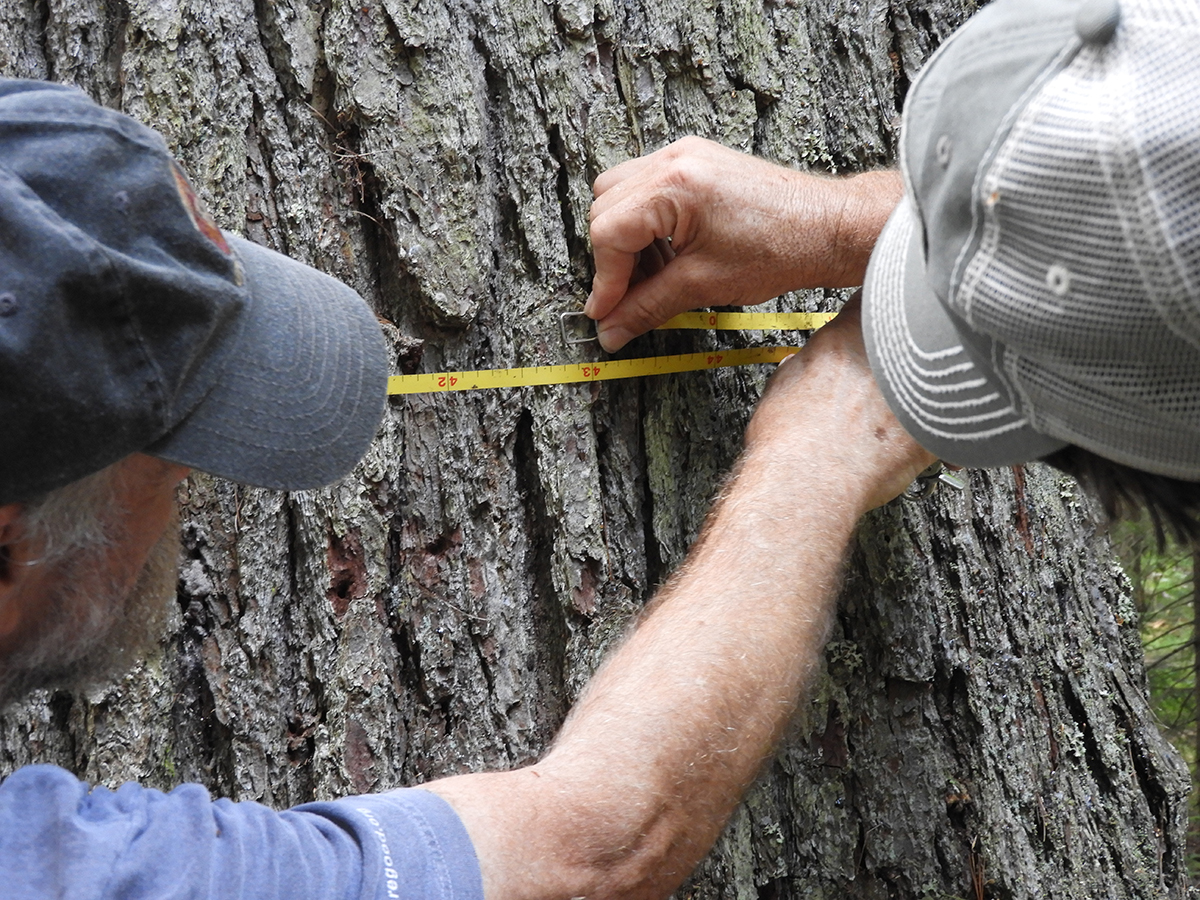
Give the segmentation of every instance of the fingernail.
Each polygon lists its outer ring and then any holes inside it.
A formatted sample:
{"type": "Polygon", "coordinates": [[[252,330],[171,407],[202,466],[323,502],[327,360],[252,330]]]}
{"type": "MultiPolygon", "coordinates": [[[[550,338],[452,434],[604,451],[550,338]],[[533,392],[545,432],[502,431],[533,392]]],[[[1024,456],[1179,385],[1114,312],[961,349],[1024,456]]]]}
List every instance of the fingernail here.
{"type": "Polygon", "coordinates": [[[597,323],[597,335],[600,345],[608,352],[615,352],[625,345],[632,337],[631,333],[619,326],[606,326],[603,321],[597,323]]]}
{"type": "Polygon", "coordinates": [[[593,294],[589,293],[587,300],[585,302],[584,313],[590,317],[595,318],[593,314],[594,306],[593,294]]]}

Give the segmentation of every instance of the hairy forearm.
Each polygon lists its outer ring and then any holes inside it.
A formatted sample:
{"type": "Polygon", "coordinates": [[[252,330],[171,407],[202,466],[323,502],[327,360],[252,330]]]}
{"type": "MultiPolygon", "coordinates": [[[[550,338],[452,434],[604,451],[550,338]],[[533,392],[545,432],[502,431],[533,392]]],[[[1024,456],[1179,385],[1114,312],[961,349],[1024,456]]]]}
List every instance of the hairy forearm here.
{"type": "Polygon", "coordinates": [[[909,438],[885,407],[867,367],[854,310],[816,335],[810,348],[776,372],[747,432],[747,452],[697,546],[630,637],[598,673],[547,757],[535,766],[509,773],[461,776],[429,785],[455,805],[477,846],[489,900],[589,897],[655,898],[669,895],[703,855],[775,743],[816,667],[834,605],[843,555],[861,513],[894,497],[932,458],[909,438]]]}
{"type": "Polygon", "coordinates": [[[809,461],[774,458],[749,455],[687,564],[661,593],[648,617],[597,676],[546,759],[538,767],[543,777],[570,780],[574,773],[587,773],[574,787],[586,796],[568,830],[579,839],[582,859],[603,860],[585,896],[665,897],[703,856],[772,749],[818,663],[835,603],[842,558],[857,516],[828,486],[801,475],[809,461]]]}
{"type": "Polygon", "coordinates": [[[775,744],[820,656],[836,594],[842,556],[857,516],[822,480],[797,477],[808,464],[801,458],[787,460],[749,454],[684,567],[660,593],[648,614],[593,680],[547,757],[531,768],[501,775],[473,776],[433,784],[463,815],[483,859],[522,860],[520,867],[484,866],[488,900],[512,897],[658,898],[668,896],[703,856],[775,744]]]}

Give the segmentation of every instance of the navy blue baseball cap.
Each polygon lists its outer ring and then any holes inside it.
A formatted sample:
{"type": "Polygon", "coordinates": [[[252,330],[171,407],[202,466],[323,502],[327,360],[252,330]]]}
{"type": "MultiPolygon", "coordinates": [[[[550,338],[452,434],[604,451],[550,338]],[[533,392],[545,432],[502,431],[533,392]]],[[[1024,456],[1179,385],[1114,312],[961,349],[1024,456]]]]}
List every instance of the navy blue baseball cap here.
{"type": "Polygon", "coordinates": [[[247,484],[280,489],[315,488],[345,475],[363,455],[383,416],[388,358],[380,326],[361,296],[335,279],[263,247],[222,232],[210,219],[160,135],[127,116],[96,104],[77,89],[36,81],[0,80],[0,460],[0,503],[31,499],[138,451],[247,484]]]}

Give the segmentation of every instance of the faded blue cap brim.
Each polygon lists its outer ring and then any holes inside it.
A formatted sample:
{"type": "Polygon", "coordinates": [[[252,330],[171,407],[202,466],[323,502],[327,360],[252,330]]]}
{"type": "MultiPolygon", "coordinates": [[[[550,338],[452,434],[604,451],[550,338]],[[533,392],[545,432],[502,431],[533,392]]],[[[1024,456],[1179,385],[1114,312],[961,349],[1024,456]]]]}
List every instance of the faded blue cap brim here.
{"type": "Polygon", "coordinates": [[[347,474],[360,460],[375,435],[384,410],[388,369],[386,347],[378,320],[359,295],[335,279],[259,245],[226,235],[228,242],[241,261],[251,301],[243,313],[225,368],[210,390],[177,426],[143,452],[243,483],[288,491],[323,486],[347,474]]]}

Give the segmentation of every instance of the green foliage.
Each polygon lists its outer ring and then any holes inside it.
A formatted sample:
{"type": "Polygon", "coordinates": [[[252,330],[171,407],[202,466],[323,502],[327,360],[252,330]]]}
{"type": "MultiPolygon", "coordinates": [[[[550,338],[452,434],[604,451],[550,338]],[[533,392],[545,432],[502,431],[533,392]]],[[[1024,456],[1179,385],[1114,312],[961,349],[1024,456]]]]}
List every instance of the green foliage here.
{"type": "MultiPolygon", "coordinates": [[[[1161,729],[1188,763],[1194,785],[1200,774],[1200,685],[1196,679],[1200,663],[1196,650],[1196,623],[1200,613],[1194,575],[1200,548],[1168,539],[1161,547],[1152,524],[1143,519],[1114,525],[1113,543],[1131,581],[1145,654],[1152,706],[1159,720],[1161,729]]],[[[1190,866],[1194,878],[1200,875],[1200,802],[1193,790],[1189,834],[1190,866]]]]}

